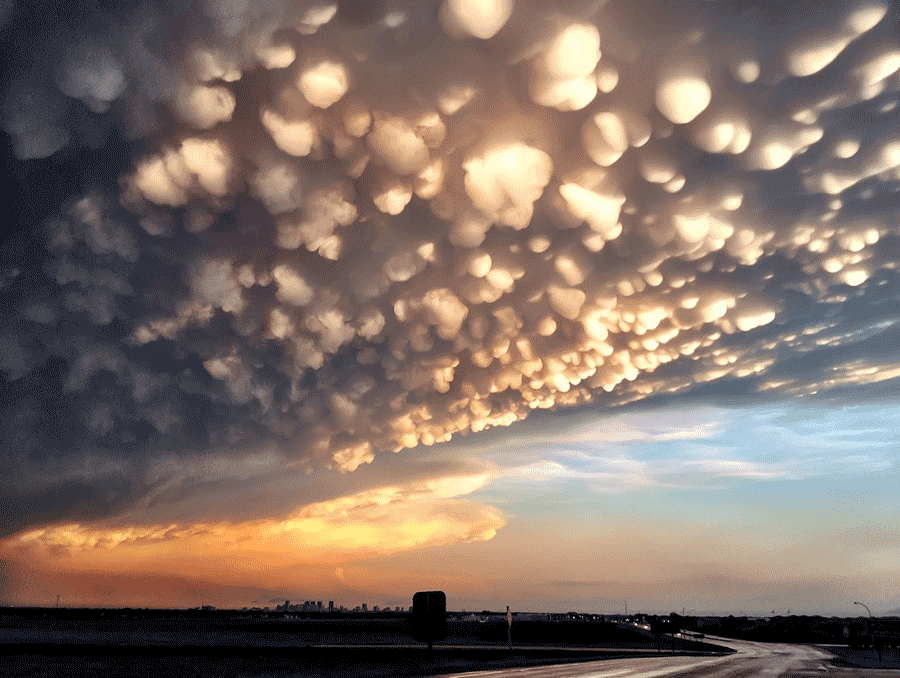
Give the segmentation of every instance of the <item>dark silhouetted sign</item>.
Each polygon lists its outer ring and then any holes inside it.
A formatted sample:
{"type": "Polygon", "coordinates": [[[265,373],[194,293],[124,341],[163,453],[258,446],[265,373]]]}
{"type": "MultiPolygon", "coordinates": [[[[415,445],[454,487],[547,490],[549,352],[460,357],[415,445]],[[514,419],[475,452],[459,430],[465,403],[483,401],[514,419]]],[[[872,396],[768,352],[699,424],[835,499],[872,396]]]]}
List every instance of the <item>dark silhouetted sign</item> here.
{"type": "Polygon", "coordinates": [[[411,634],[416,641],[429,643],[445,639],[446,633],[446,594],[440,591],[415,592],[413,599],[413,607],[411,619],[411,634]]]}

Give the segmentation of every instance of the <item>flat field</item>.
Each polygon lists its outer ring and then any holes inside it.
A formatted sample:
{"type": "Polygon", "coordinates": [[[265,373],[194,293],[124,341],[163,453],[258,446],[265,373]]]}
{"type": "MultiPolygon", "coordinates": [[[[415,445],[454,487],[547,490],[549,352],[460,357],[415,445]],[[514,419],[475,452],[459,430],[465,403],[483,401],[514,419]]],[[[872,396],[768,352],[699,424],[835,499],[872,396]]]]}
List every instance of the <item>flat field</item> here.
{"type": "MultiPolygon", "coordinates": [[[[448,621],[448,635],[429,652],[424,644],[412,642],[406,619],[210,619],[194,618],[71,620],[1,617],[0,622],[0,678],[47,678],[54,677],[167,678],[171,676],[245,678],[361,678],[365,676],[407,678],[455,672],[657,654],[656,639],[621,625],[586,622],[520,622],[513,625],[514,651],[508,651],[506,621],[448,621]]],[[[722,651],[709,645],[676,639],[676,652],[690,654],[722,651]]],[[[668,654],[672,649],[668,638],[661,649],[668,654]]]]}

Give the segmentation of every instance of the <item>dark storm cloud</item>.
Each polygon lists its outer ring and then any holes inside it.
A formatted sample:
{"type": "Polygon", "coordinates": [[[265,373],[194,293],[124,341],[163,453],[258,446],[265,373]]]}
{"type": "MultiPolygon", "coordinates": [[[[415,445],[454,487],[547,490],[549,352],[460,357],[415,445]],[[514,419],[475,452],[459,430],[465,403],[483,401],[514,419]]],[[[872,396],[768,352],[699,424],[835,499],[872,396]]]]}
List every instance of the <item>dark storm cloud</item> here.
{"type": "MultiPolygon", "coordinates": [[[[874,386],[899,378],[897,289],[900,49],[895,10],[882,2],[834,3],[812,17],[796,4],[555,3],[387,1],[370,5],[206,0],[188,4],[76,5],[70,16],[15,7],[2,36],[10,55],[2,106],[9,172],[18,192],[13,232],[4,249],[0,351],[2,430],[0,535],[55,521],[79,521],[160,511],[183,515],[190,496],[212,496],[224,516],[230,495],[262,507],[266,489],[296,473],[296,504],[363,489],[342,478],[382,453],[445,442],[456,434],[512,424],[534,412],[591,404],[599,409],[646,399],[719,393],[740,400],[874,386]],[[329,481],[325,492],[300,477],[314,468],[329,481]]],[[[369,467],[405,473],[402,457],[369,467]]],[[[381,483],[380,469],[358,477],[381,483]]]]}
{"type": "Polygon", "coordinates": [[[5,605],[11,605],[13,602],[12,596],[14,588],[12,583],[16,580],[18,573],[18,567],[12,561],[4,559],[0,559],[0,604],[5,605]]]}

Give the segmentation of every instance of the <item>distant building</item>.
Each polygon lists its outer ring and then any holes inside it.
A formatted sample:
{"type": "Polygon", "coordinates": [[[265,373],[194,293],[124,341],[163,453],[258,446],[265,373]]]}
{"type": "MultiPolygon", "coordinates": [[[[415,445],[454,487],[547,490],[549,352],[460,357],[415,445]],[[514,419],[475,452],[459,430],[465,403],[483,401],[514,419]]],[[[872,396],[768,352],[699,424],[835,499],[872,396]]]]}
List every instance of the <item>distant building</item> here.
{"type": "Polygon", "coordinates": [[[328,612],[334,612],[334,601],[329,601],[328,606],[328,612]]]}
{"type": "Polygon", "coordinates": [[[374,605],[373,608],[373,612],[377,613],[378,611],[379,613],[380,609],[378,605],[374,605]]]}
{"type": "Polygon", "coordinates": [[[322,612],[324,607],[322,601],[317,601],[316,605],[317,609],[318,612],[322,612]]]}
{"type": "Polygon", "coordinates": [[[362,612],[366,612],[368,611],[368,607],[366,603],[363,603],[362,606],[362,612]]]}

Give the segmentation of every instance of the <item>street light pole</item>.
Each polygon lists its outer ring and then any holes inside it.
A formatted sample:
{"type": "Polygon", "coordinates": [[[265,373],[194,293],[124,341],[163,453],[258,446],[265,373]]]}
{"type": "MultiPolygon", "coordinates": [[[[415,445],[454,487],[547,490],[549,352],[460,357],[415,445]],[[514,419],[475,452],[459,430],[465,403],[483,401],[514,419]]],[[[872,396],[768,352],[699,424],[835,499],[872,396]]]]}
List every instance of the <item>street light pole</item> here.
{"type": "MultiPolygon", "coordinates": [[[[868,606],[860,602],[854,601],[853,605],[859,605],[865,608],[869,615],[869,619],[873,618],[871,611],[868,606]]],[[[872,638],[870,633],[866,634],[870,636],[870,641],[872,644],[874,650],[874,638],[872,638]]],[[[867,622],[867,631],[869,631],[869,622],[867,622]]]]}

